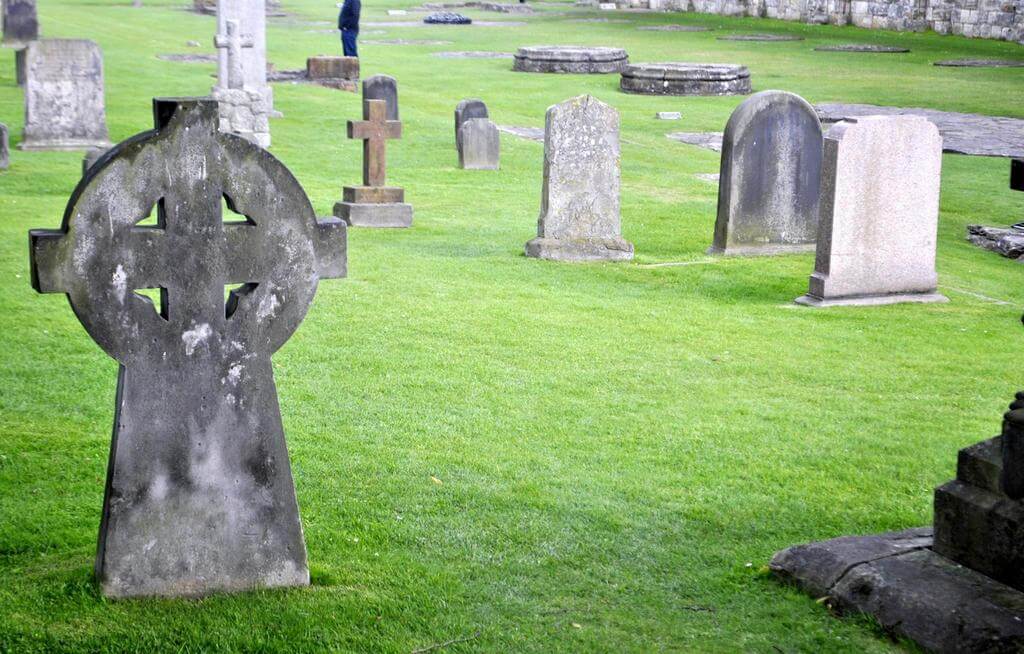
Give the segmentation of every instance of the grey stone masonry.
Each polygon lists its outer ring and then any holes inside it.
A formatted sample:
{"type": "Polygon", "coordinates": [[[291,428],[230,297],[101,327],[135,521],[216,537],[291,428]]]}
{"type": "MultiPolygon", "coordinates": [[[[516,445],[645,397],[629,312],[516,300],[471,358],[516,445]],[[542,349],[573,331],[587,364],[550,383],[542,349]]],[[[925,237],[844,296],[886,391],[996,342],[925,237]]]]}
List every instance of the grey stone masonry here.
{"type": "Polygon", "coordinates": [[[9,166],[9,132],[6,124],[0,123],[0,170],[6,170],[9,166]]]}
{"type": "Polygon", "coordinates": [[[751,96],[734,111],[726,126],[721,159],[718,207],[713,244],[709,254],[772,254],[813,250],[816,244],[823,143],[821,126],[813,107],[797,95],[782,91],[764,91],[751,96]]]}
{"type": "Polygon", "coordinates": [[[526,244],[526,256],[566,261],[609,260],[627,260],[633,258],[633,245],[621,237],[620,216],[620,171],[619,114],[614,108],[588,95],[583,95],[550,107],[546,115],[544,150],[544,173],[541,208],[538,224],[537,237],[526,244]]]}
{"type": "Polygon", "coordinates": [[[459,102],[454,112],[454,119],[456,150],[460,149],[460,129],[463,123],[467,120],[475,118],[489,118],[489,113],[484,101],[477,99],[466,99],[459,102]]]}
{"type": "Polygon", "coordinates": [[[679,95],[718,96],[744,94],[751,92],[751,82],[749,70],[745,66],[730,64],[707,64],[669,62],[665,63],[646,63],[626,65],[621,73],[620,90],[629,93],[656,95],[679,95]]]}
{"type": "Polygon", "coordinates": [[[36,0],[2,0],[3,30],[3,44],[6,46],[21,47],[39,38],[39,33],[36,0]]]}
{"type": "MultiPolygon", "coordinates": [[[[244,88],[257,93],[261,96],[269,112],[273,113],[273,91],[267,79],[266,36],[266,0],[217,0],[216,5],[217,30],[219,34],[227,34],[227,22],[232,20],[237,22],[239,33],[252,39],[252,47],[243,48],[238,54],[242,86],[233,88],[244,88]]],[[[233,64],[229,60],[229,50],[221,48],[218,52],[218,78],[222,80],[227,77],[229,67],[233,64]]]]}
{"type": "Polygon", "coordinates": [[[620,73],[628,62],[628,56],[625,50],[620,48],[589,46],[529,46],[519,48],[514,57],[513,70],[523,72],[558,73],[620,73]]]}
{"type": "Polygon", "coordinates": [[[245,51],[254,49],[257,43],[256,36],[242,32],[241,23],[236,19],[228,19],[224,21],[223,30],[214,37],[214,45],[220,50],[223,63],[218,69],[218,81],[211,94],[218,103],[220,120],[220,129],[225,132],[238,135],[264,148],[269,147],[271,143],[269,120],[271,112],[268,95],[262,90],[247,83],[245,51]]]}
{"type": "Polygon", "coordinates": [[[307,196],[288,169],[266,151],[241,138],[219,132],[217,105],[207,98],[154,99],[156,129],[125,140],[91,167],[72,193],[60,229],[30,232],[31,283],[37,292],[65,294],[86,331],[119,365],[114,425],[96,559],[96,576],[107,597],[190,596],[309,584],[306,552],[270,359],[298,327],[312,301],[320,279],[346,276],[346,228],[339,220],[318,221],[307,196]],[[138,225],[154,213],[156,225],[138,225]]]}
{"type": "Polygon", "coordinates": [[[842,304],[878,304],[946,301],[936,292],[937,280],[935,265],[942,141],[934,124],[919,116],[871,116],[836,124],[825,134],[820,202],[820,217],[815,266],[807,294],[796,300],[800,305],[823,306],[842,304]]]}
{"type": "Polygon", "coordinates": [[[497,126],[487,118],[473,118],[464,122],[460,128],[459,147],[459,166],[464,169],[485,170],[498,170],[500,165],[500,140],[497,126]]]}
{"type": "Polygon", "coordinates": [[[62,150],[109,146],[105,112],[103,63],[101,51],[95,42],[84,40],[44,39],[29,43],[25,49],[25,123],[23,135],[19,148],[25,150],[62,150]]]}
{"type": "Polygon", "coordinates": [[[397,82],[395,78],[388,75],[379,74],[370,77],[362,82],[362,96],[363,100],[371,99],[384,100],[386,104],[386,120],[399,121],[399,108],[397,82]]]}

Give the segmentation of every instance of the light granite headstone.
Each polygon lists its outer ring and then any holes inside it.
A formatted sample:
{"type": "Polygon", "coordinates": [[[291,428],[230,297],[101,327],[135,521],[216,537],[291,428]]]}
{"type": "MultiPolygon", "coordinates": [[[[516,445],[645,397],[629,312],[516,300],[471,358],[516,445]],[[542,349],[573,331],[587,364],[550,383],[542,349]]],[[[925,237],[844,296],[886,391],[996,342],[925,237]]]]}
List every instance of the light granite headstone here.
{"type": "Polygon", "coordinates": [[[86,40],[44,39],[29,43],[25,49],[25,123],[20,150],[62,150],[109,146],[105,114],[103,63],[101,51],[96,43],[86,40]]]}
{"type": "Polygon", "coordinates": [[[936,292],[937,282],[935,263],[942,147],[942,140],[935,125],[921,116],[870,116],[837,123],[825,134],[816,261],[807,294],[797,299],[798,303],[813,306],[883,304],[902,302],[934,302],[947,300],[936,292]]]}
{"type": "Polygon", "coordinates": [[[526,244],[526,256],[565,261],[610,260],[627,260],[633,257],[633,245],[621,238],[620,217],[620,171],[619,114],[614,108],[588,95],[583,95],[550,107],[546,115],[544,150],[544,177],[537,237],[526,244]]]}
{"type": "Polygon", "coordinates": [[[461,168],[475,170],[498,170],[500,161],[500,140],[497,126],[487,118],[474,118],[464,121],[460,129],[459,146],[459,164],[461,168]]]}
{"type": "Polygon", "coordinates": [[[364,80],[362,84],[362,96],[364,100],[370,99],[385,100],[387,109],[385,119],[395,121],[400,120],[398,99],[397,82],[395,78],[388,75],[378,74],[364,80]]]}
{"type": "Polygon", "coordinates": [[[3,0],[2,4],[3,24],[3,45],[18,47],[38,39],[39,29],[37,14],[36,0],[3,0]]]}
{"type": "Polygon", "coordinates": [[[9,132],[6,124],[0,123],[0,170],[6,170],[9,166],[9,132]]]}
{"type": "MultiPolygon", "coordinates": [[[[267,109],[273,112],[273,91],[267,80],[266,37],[266,0],[216,0],[218,34],[226,34],[227,20],[237,20],[239,33],[252,38],[252,47],[243,49],[239,54],[242,79],[242,87],[258,92],[263,98],[267,109]]],[[[218,52],[218,76],[221,80],[227,74],[229,51],[221,48],[218,52]]]]}
{"type": "Polygon", "coordinates": [[[725,128],[721,158],[718,210],[713,243],[709,254],[772,254],[815,250],[817,232],[822,156],[822,129],[814,108],[796,94],[780,91],[763,91],[747,99],[734,111],[725,128]]]}
{"type": "Polygon", "coordinates": [[[455,141],[457,150],[460,148],[459,141],[460,128],[465,121],[474,118],[489,118],[489,112],[484,102],[479,99],[471,98],[460,101],[456,107],[454,113],[455,141]]]}
{"type": "Polygon", "coordinates": [[[205,98],[154,99],[155,129],[122,142],[91,168],[72,194],[60,229],[30,231],[31,284],[40,293],[64,293],[87,332],[119,365],[114,423],[95,568],[104,595],[111,597],[184,596],[309,584],[307,558],[270,358],[300,325],[321,279],[346,275],[346,228],[338,219],[317,220],[308,197],[288,169],[265,150],[219,132],[217,104],[205,98]],[[153,213],[157,224],[138,225],[153,213]]]}
{"type": "Polygon", "coordinates": [[[224,24],[224,29],[215,36],[213,45],[221,51],[217,85],[212,90],[211,95],[218,103],[221,131],[238,135],[264,148],[269,147],[271,143],[269,120],[271,109],[266,95],[259,88],[250,86],[246,83],[245,51],[255,49],[257,41],[254,35],[241,32],[240,22],[235,19],[227,19],[224,24]]]}

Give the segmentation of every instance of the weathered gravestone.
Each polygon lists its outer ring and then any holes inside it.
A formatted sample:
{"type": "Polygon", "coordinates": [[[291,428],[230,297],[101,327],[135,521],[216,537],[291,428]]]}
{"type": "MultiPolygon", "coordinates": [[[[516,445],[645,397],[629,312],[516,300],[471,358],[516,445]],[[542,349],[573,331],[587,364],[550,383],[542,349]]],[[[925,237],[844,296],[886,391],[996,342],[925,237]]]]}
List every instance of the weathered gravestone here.
{"type": "Polygon", "coordinates": [[[620,181],[619,114],[614,108],[588,95],[583,95],[550,107],[546,115],[544,150],[544,179],[537,237],[526,244],[526,256],[565,261],[608,260],[627,260],[633,257],[633,245],[621,238],[619,189],[620,181]]]}
{"type": "Polygon", "coordinates": [[[85,40],[45,39],[30,43],[25,49],[25,123],[23,135],[19,148],[25,150],[63,150],[110,146],[105,118],[104,85],[102,53],[96,43],[85,40]]]}
{"type": "Polygon", "coordinates": [[[460,149],[459,136],[461,126],[467,120],[475,118],[489,118],[488,110],[485,104],[482,100],[472,98],[470,99],[465,99],[459,102],[454,112],[455,140],[457,150],[460,149]]]}
{"type": "Polygon", "coordinates": [[[797,95],[781,91],[764,91],[751,96],[734,111],[725,128],[721,158],[718,211],[711,254],[771,254],[814,250],[816,244],[822,157],[822,129],[814,108],[797,95]]]}
{"type": "Polygon", "coordinates": [[[271,108],[262,90],[246,85],[245,60],[242,54],[243,50],[255,48],[257,41],[253,35],[242,33],[239,20],[229,19],[224,22],[223,30],[214,37],[214,46],[221,50],[217,84],[212,90],[211,95],[218,103],[221,130],[245,138],[262,147],[269,147],[271,143],[269,120],[271,108]]]}
{"type": "Polygon", "coordinates": [[[15,51],[15,72],[16,82],[19,87],[23,87],[25,82],[25,58],[26,48],[21,48],[15,51]]]}
{"type": "Polygon", "coordinates": [[[83,156],[82,165],[82,175],[85,176],[90,168],[105,154],[109,151],[107,148],[89,148],[83,156]]]}
{"type": "MultiPolygon", "coordinates": [[[[216,6],[218,34],[227,34],[227,21],[232,20],[237,21],[239,33],[252,38],[252,47],[246,47],[239,52],[242,87],[260,93],[269,112],[273,112],[273,91],[267,80],[266,41],[266,0],[217,0],[216,6]]],[[[230,66],[228,48],[221,48],[218,52],[218,67],[219,79],[224,79],[230,66]]]]}
{"type": "Polygon", "coordinates": [[[120,364],[114,426],[95,571],[105,596],[199,596],[214,592],[309,584],[306,555],[271,364],[271,355],[285,343],[304,317],[321,279],[346,275],[346,228],[336,219],[318,222],[304,190],[279,160],[244,139],[219,132],[217,104],[205,98],[155,99],[155,129],[125,140],[93,166],[72,193],[60,230],[33,230],[30,234],[32,285],[40,293],[66,293],[76,315],[92,338],[120,364]],[[155,225],[138,225],[153,212],[155,225]],[[145,288],[158,298],[156,302],[141,293],[145,288]],[[232,214],[221,215],[224,202],[232,214]]]}
{"type": "Polygon", "coordinates": [[[348,138],[363,140],[363,186],[344,186],[342,201],[335,203],[334,215],[345,221],[348,225],[366,227],[408,227],[412,224],[413,212],[412,206],[404,202],[404,190],[400,187],[386,186],[386,140],[401,138],[401,122],[386,120],[386,101],[373,99],[363,101],[363,121],[347,121],[348,138]]]}
{"type": "Polygon", "coordinates": [[[6,170],[9,166],[9,133],[6,124],[0,123],[0,170],[6,170]]]}
{"type": "Polygon", "coordinates": [[[497,126],[487,118],[473,118],[462,123],[459,135],[459,166],[464,169],[487,170],[498,170],[500,162],[500,140],[497,126]]]}
{"type": "Polygon", "coordinates": [[[1011,166],[1010,189],[1018,191],[1024,191],[1024,160],[1014,159],[1011,162],[1011,166]]]}
{"type": "Polygon", "coordinates": [[[929,652],[1024,652],[1024,484],[1024,393],[1018,393],[1003,421],[1002,434],[959,451],[956,479],[937,488],[934,497],[934,527],[868,536],[848,536],[788,548],[775,554],[769,566],[779,579],[796,584],[840,613],[867,614],[892,635],[911,639],[929,652]]]}
{"type": "Polygon", "coordinates": [[[3,0],[2,4],[3,24],[3,44],[16,47],[25,45],[37,39],[39,30],[37,14],[36,0],[3,0]]]}
{"type": "Polygon", "coordinates": [[[797,299],[797,303],[813,306],[886,304],[900,302],[941,302],[947,299],[936,292],[937,280],[935,262],[942,146],[942,140],[935,125],[921,116],[871,116],[837,123],[825,134],[816,261],[807,294],[797,299]]]}
{"type": "Polygon", "coordinates": [[[386,104],[386,119],[392,121],[399,121],[399,111],[397,85],[395,78],[387,75],[379,74],[362,81],[362,99],[384,100],[386,104]]]}

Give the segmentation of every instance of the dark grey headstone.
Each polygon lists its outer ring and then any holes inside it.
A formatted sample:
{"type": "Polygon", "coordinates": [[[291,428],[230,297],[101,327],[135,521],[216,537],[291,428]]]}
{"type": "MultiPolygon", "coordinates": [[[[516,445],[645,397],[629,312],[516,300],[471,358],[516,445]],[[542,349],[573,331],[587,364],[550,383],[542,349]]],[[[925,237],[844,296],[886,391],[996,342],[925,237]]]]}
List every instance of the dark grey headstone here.
{"type": "Polygon", "coordinates": [[[708,253],[723,254],[769,254],[814,250],[817,234],[823,139],[821,126],[813,107],[796,94],[780,91],[764,91],[754,95],[742,103],[732,114],[725,129],[721,160],[718,210],[713,244],[708,253]]]}
{"type": "Polygon", "coordinates": [[[20,48],[15,51],[15,64],[16,82],[19,87],[23,87],[25,82],[25,55],[26,53],[25,48],[20,48]]]}
{"type": "Polygon", "coordinates": [[[464,121],[460,129],[459,148],[459,166],[464,169],[495,170],[499,169],[500,157],[500,139],[496,125],[487,118],[473,118],[464,121]]]}
{"type": "Polygon", "coordinates": [[[386,120],[400,120],[397,85],[395,78],[388,75],[378,74],[364,80],[362,84],[362,94],[363,100],[384,100],[386,104],[386,120]]]}
{"type": "Polygon", "coordinates": [[[456,107],[454,114],[454,124],[456,148],[459,149],[459,135],[462,124],[467,120],[475,118],[489,118],[488,110],[485,104],[482,100],[470,98],[460,101],[456,107]]]}
{"type": "Polygon", "coordinates": [[[1013,229],[978,225],[967,225],[967,240],[975,245],[994,252],[1010,259],[1020,259],[1024,254],[1024,233],[1013,229]]]}
{"type": "Polygon", "coordinates": [[[279,160],[249,141],[219,132],[217,103],[205,98],[154,100],[155,129],[122,142],[88,171],[71,196],[61,229],[30,232],[32,283],[37,292],[66,294],[78,319],[101,348],[119,362],[118,392],[95,572],[106,596],[199,596],[211,593],[309,584],[306,554],[270,359],[300,324],[313,298],[319,279],[345,276],[346,228],[336,218],[319,222],[301,186],[279,160]],[[136,225],[152,212],[158,217],[155,225],[136,225]],[[145,288],[158,295],[158,303],[139,293],[145,288]],[[221,216],[223,200],[234,214],[221,216]]]}
{"type": "Polygon", "coordinates": [[[0,170],[6,170],[9,166],[9,132],[6,124],[0,123],[0,170]]]}
{"type": "Polygon", "coordinates": [[[990,59],[967,58],[966,59],[944,60],[934,62],[934,66],[947,67],[986,68],[1024,67],[1024,60],[990,59]]]}
{"type": "Polygon", "coordinates": [[[2,4],[3,8],[3,44],[8,45],[24,45],[37,39],[39,35],[36,0],[4,0],[2,4]]]}
{"type": "Polygon", "coordinates": [[[1019,159],[1015,159],[1011,161],[1010,189],[1020,191],[1024,191],[1024,160],[1019,159]]]}

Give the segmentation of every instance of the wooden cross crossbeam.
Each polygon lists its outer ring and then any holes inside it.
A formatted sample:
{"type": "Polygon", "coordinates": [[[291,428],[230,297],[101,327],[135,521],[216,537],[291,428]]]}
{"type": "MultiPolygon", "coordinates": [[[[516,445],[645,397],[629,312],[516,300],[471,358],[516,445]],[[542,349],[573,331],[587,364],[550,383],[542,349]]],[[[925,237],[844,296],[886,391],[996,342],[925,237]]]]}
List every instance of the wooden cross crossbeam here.
{"type": "Polygon", "coordinates": [[[402,138],[402,125],[400,121],[386,119],[387,104],[385,100],[366,99],[363,104],[363,121],[347,121],[348,138],[363,140],[363,185],[369,187],[384,187],[386,180],[386,140],[402,138]]]}

